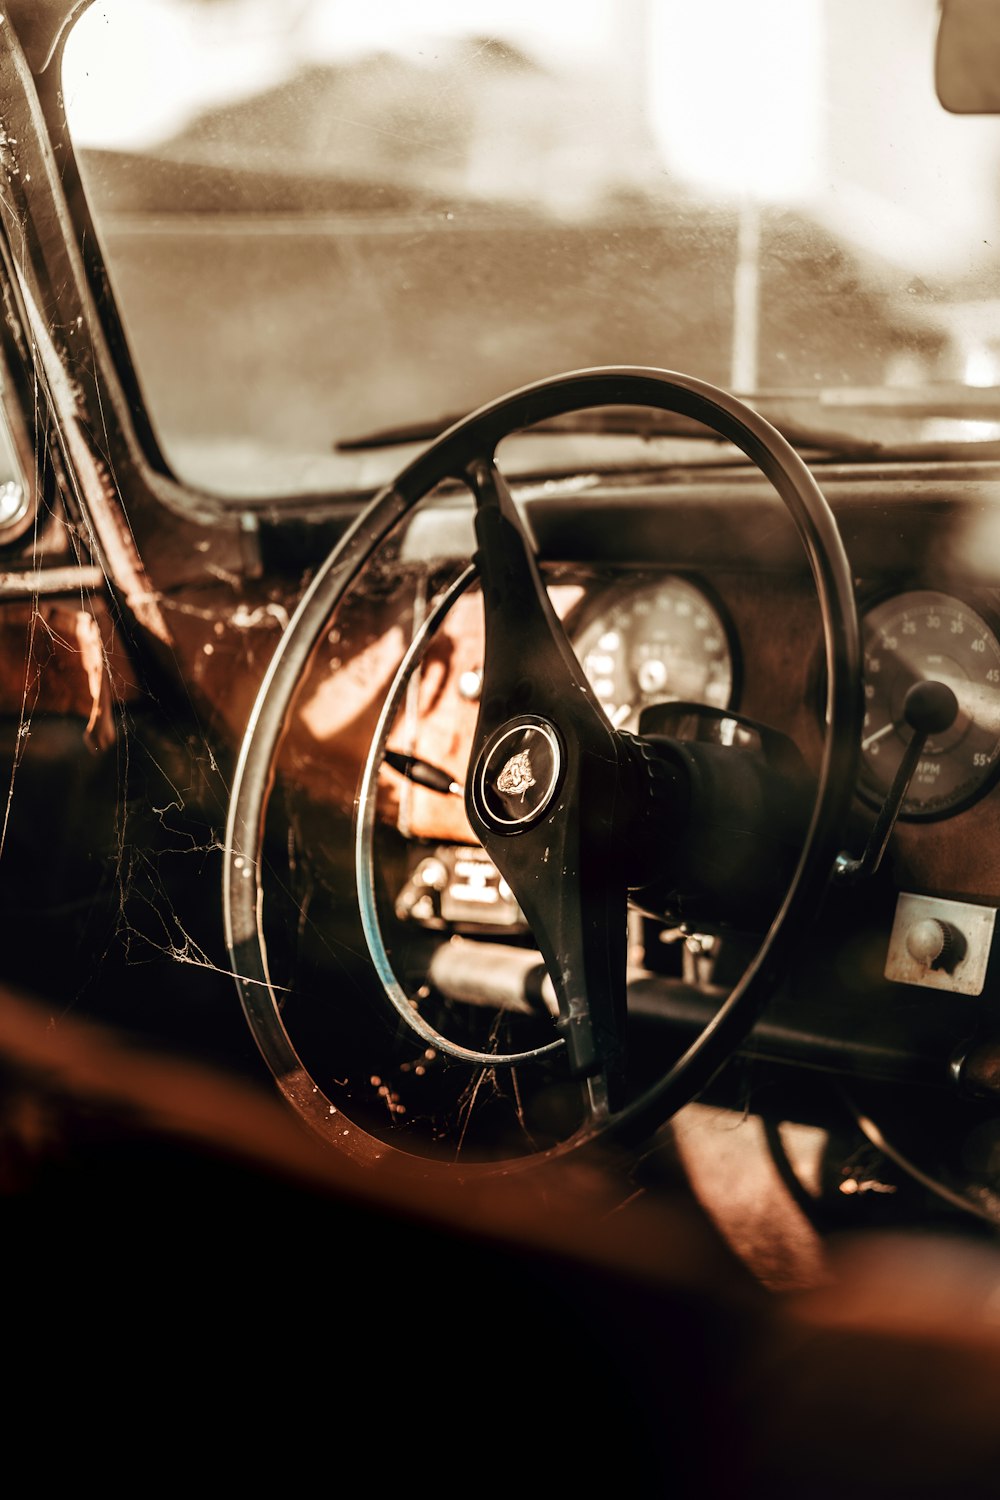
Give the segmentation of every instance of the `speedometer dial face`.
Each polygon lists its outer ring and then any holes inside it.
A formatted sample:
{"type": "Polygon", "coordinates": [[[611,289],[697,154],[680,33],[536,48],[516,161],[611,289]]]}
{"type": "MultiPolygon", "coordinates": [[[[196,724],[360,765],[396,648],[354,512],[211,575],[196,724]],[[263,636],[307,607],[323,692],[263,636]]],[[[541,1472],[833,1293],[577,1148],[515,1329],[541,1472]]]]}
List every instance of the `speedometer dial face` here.
{"type": "Polygon", "coordinates": [[[912,818],[938,818],[969,803],[987,789],[1000,761],[1000,639],[981,614],[960,599],[934,591],[917,591],[897,595],[873,607],[864,617],[865,708],[860,789],[869,801],[882,801],[912,733],[902,715],[907,690],[918,680],[941,680],[954,690],[960,710],[952,728],[927,740],[900,814],[912,818]]]}
{"type": "Polygon", "coordinates": [[[635,731],[640,710],[647,704],[684,700],[708,704],[722,708],[730,706],[734,683],[733,659],[727,629],[719,612],[700,588],[683,578],[671,575],[651,584],[626,586],[606,596],[574,635],[574,647],[592,686],[614,726],[635,731]]]}

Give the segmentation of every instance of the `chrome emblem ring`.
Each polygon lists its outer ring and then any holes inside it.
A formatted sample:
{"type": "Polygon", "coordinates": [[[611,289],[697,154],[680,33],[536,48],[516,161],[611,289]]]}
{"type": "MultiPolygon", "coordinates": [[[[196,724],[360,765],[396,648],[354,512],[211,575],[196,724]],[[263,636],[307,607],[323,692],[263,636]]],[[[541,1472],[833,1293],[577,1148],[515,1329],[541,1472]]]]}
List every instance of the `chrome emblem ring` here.
{"type": "Polygon", "coordinates": [[[545,720],[531,716],[523,716],[502,726],[487,743],[480,757],[474,787],[476,809],[485,823],[496,831],[510,833],[522,831],[539,820],[550,804],[560,784],[564,763],[562,744],[556,729],[545,720]]]}

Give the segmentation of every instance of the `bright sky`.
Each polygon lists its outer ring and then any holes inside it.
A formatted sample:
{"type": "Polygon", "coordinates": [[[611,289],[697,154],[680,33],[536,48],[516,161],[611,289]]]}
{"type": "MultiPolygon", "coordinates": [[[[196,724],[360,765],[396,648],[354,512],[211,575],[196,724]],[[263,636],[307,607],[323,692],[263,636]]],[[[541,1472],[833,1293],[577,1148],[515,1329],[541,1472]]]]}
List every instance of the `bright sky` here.
{"type": "Polygon", "coordinates": [[[825,165],[822,134],[823,0],[754,0],[753,5],[729,0],[665,0],[650,8],[649,67],[649,104],[652,124],[676,170],[709,191],[785,201],[812,191],[825,165]],[[692,59],[712,58],[709,70],[692,65],[692,59]]]}
{"type": "Polygon", "coordinates": [[[541,60],[557,56],[559,68],[594,68],[624,88],[637,89],[669,175],[711,196],[811,204],[857,243],[919,268],[960,268],[994,252],[997,230],[997,121],[947,117],[934,100],[931,77],[938,0],[765,0],[237,0],[97,0],[70,35],[64,79],[67,108],[76,139],[90,145],[148,147],[175,133],[195,111],[276,83],[306,63],[415,41],[431,62],[440,40],[469,33],[507,38],[541,60]]]}
{"type": "Polygon", "coordinates": [[[66,103],[76,138],[87,145],[149,145],[173,133],[195,109],[241,95],[282,78],[304,61],[363,53],[372,48],[416,40],[433,47],[435,40],[466,34],[474,10],[473,30],[510,39],[540,58],[552,54],[556,38],[561,63],[599,59],[620,30],[621,15],[635,0],[478,0],[474,7],[466,0],[367,0],[216,0],[211,6],[191,0],[98,0],[73,31],[66,49],[66,103]],[[297,25],[289,36],[289,15],[298,11],[297,25]]]}

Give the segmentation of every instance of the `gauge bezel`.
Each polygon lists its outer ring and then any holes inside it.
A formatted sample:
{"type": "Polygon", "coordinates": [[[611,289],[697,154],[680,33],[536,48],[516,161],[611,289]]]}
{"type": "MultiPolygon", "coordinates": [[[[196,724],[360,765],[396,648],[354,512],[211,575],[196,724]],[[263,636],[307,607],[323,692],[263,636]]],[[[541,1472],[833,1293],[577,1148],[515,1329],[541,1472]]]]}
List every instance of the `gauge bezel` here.
{"type": "Polygon", "coordinates": [[[716,589],[699,574],[676,568],[651,568],[644,566],[632,568],[616,568],[612,571],[590,570],[585,577],[577,574],[576,581],[583,584],[584,591],[581,598],[567,614],[563,623],[575,652],[579,637],[602,613],[649,589],[659,587],[672,580],[678,580],[699,594],[718,622],[724,637],[730,668],[730,691],[724,709],[738,710],[743,688],[743,671],[738,636],[730,612],[716,589]]]}
{"type": "MultiPolygon", "coordinates": [[[[932,580],[919,576],[866,590],[858,599],[858,612],[861,638],[863,682],[866,647],[865,633],[868,616],[881,605],[922,593],[933,593],[964,607],[979,616],[1000,646],[1000,593],[945,580],[932,580]]],[[[955,817],[978,803],[992,791],[1000,778],[1000,756],[968,792],[945,806],[924,810],[907,809],[905,801],[898,814],[898,821],[908,823],[936,823],[955,817]]],[[[867,808],[878,809],[883,805],[886,796],[863,786],[861,779],[865,765],[863,754],[860,754],[856,796],[867,808]]]]}

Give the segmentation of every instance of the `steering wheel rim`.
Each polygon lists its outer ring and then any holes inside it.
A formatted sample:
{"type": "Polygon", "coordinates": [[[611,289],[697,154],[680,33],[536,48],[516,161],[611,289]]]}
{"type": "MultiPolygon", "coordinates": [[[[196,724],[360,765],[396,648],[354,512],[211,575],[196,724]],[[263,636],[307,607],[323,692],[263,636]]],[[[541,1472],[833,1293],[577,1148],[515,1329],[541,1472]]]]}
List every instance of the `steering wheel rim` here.
{"type": "Polygon", "coordinates": [[[575,371],[530,384],[478,409],[439,436],[373,499],[319,568],[293,614],[264,675],[243,738],[233,778],[223,854],[223,909],[226,946],[237,992],[252,1035],[283,1096],[308,1125],[346,1156],[370,1166],[406,1159],[416,1171],[449,1176],[506,1172],[563,1154],[596,1139],[628,1142],[643,1138],[696,1096],[749,1034],[787,963],[802,927],[814,914],[830,881],[843,821],[854,788],[860,720],[860,645],[851,571],[833,513],[801,457],[769,422],[735,396],[708,383],[670,370],[615,366],[575,371]],[[273,769],[284,734],[289,706],[332,612],[389,533],[435,485],[452,478],[467,483],[470,466],[491,461],[503,437],[577,409],[618,405],[649,407],[693,418],[740,448],[772,484],[791,515],[808,561],[819,603],[824,637],[826,731],[811,817],[788,889],[756,953],[730,995],[669,1071],[624,1108],[596,1113],[568,1140],[526,1158],[473,1164],[414,1155],[344,1116],[311,1075],[286,1030],[269,969],[262,919],[264,826],[273,769]]]}

